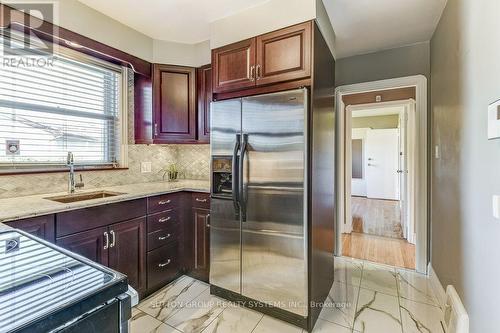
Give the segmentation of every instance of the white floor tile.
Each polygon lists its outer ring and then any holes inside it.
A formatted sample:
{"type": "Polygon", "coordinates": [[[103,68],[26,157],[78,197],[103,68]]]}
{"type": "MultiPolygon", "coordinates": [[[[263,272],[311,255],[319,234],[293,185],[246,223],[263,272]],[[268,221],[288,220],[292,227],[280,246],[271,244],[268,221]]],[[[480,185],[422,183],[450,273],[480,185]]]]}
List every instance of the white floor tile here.
{"type": "Polygon", "coordinates": [[[185,276],[171,283],[167,286],[140,303],[137,307],[148,314],[161,321],[164,321],[189,302],[198,296],[204,291],[208,290],[208,285],[194,279],[185,276]]]}
{"type": "Polygon", "coordinates": [[[409,300],[401,299],[400,301],[401,311],[403,322],[403,329],[404,333],[419,333],[423,332],[428,333],[444,333],[441,323],[442,317],[442,313],[440,308],[431,305],[415,302],[409,300]]]}
{"type": "Polygon", "coordinates": [[[401,319],[398,298],[394,296],[387,295],[376,291],[370,290],[360,289],[355,320],[354,329],[364,333],[402,333],[401,319]]]}
{"type": "Polygon", "coordinates": [[[335,257],[334,262],[334,280],[337,282],[344,282],[356,286],[360,285],[363,266],[363,262],[358,260],[342,257],[335,257]]]}
{"type": "Polygon", "coordinates": [[[356,303],[358,298],[359,288],[343,282],[335,282],[330,292],[327,300],[320,314],[320,318],[346,327],[352,328],[354,323],[354,318],[356,311],[356,303]]]}
{"type": "Polygon", "coordinates": [[[414,272],[403,270],[397,270],[397,278],[399,289],[400,297],[411,300],[432,305],[438,306],[439,304],[435,295],[429,278],[424,275],[414,272]]]}
{"type": "Polygon", "coordinates": [[[171,327],[154,318],[143,312],[133,307],[132,312],[132,317],[130,321],[130,333],[178,333],[180,332],[171,327]]]}
{"type": "Polygon", "coordinates": [[[211,295],[207,288],[200,296],[189,302],[165,321],[169,325],[176,328],[176,329],[186,333],[197,332],[201,332],[210,325],[213,320],[221,313],[228,304],[227,301],[211,295]]]}
{"type": "Polygon", "coordinates": [[[253,331],[252,333],[301,333],[304,331],[298,327],[288,323],[272,318],[268,316],[264,316],[253,331]]]}
{"type": "Polygon", "coordinates": [[[263,316],[261,313],[241,307],[230,305],[214,320],[211,323],[202,333],[250,333],[257,325],[263,316]]]}
{"type": "Polygon", "coordinates": [[[373,290],[377,291],[394,296],[398,296],[398,290],[396,278],[396,274],[395,269],[390,269],[384,266],[364,263],[363,272],[361,284],[361,288],[373,290]]]}
{"type": "Polygon", "coordinates": [[[351,333],[351,329],[320,319],[319,318],[312,332],[315,333],[351,333]]]}

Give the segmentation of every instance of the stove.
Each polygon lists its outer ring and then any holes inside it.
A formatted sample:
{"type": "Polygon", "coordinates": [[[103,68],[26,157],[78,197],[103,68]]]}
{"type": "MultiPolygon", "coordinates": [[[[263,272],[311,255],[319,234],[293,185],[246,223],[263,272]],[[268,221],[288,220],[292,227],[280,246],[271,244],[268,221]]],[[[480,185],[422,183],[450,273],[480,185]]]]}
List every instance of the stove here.
{"type": "MultiPolygon", "coordinates": [[[[76,323],[109,304],[118,297],[127,291],[126,277],[120,274],[60,248],[19,231],[14,230],[0,233],[0,332],[42,332],[64,330],[65,332],[76,323]]],[[[118,328],[117,332],[124,332],[118,328]]]]}

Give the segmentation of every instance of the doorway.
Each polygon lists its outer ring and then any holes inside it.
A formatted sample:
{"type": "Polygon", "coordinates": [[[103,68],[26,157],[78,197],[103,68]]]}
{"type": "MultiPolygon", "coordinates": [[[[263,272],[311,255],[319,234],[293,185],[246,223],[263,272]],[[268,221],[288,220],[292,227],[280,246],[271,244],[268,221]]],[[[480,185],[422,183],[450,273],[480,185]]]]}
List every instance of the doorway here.
{"type": "Polygon", "coordinates": [[[427,258],[427,145],[426,81],[424,77],[417,76],[341,87],[337,88],[337,111],[340,118],[338,132],[341,137],[338,148],[341,154],[338,164],[339,173],[337,177],[341,180],[338,185],[339,201],[338,229],[336,254],[414,270],[426,274],[427,258]]]}

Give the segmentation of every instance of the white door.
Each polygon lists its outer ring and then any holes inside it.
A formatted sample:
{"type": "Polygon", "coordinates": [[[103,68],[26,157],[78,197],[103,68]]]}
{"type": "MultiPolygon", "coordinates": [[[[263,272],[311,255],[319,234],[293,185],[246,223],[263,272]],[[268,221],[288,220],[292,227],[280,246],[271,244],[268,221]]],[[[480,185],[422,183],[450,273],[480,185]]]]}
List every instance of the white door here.
{"type": "Polygon", "coordinates": [[[408,202],[408,157],[407,159],[408,154],[407,127],[408,120],[407,111],[407,107],[405,107],[403,111],[399,115],[399,164],[398,171],[399,175],[400,193],[399,197],[400,201],[401,222],[403,229],[403,233],[407,238],[408,232],[408,223],[407,218],[408,212],[407,208],[408,202]]]}
{"type": "Polygon", "coordinates": [[[398,172],[399,156],[399,129],[377,129],[367,131],[366,148],[366,179],[367,197],[372,198],[394,200],[399,200],[399,176],[398,172]]]}

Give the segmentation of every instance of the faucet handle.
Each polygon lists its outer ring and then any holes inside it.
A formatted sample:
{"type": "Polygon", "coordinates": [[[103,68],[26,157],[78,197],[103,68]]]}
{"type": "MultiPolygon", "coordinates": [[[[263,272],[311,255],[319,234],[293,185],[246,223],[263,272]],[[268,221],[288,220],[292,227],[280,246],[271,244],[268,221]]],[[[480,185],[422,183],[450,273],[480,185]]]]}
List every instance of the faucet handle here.
{"type": "Polygon", "coordinates": [[[74,164],[74,157],[72,152],[68,152],[67,157],[67,165],[70,165],[74,164]]]}
{"type": "Polygon", "coordinates": [[[80,180],[81,181],[75,184],[75,188],[83,188],[85,185],[83,181],[83,177],[81,173],[79,176],[80,180]]]}

